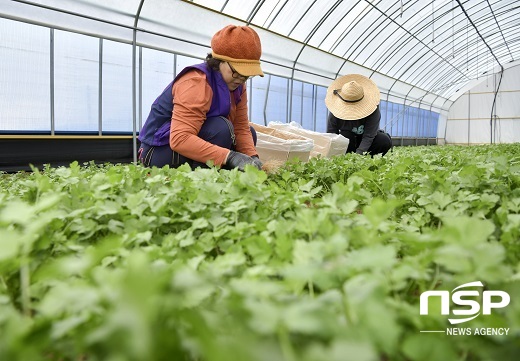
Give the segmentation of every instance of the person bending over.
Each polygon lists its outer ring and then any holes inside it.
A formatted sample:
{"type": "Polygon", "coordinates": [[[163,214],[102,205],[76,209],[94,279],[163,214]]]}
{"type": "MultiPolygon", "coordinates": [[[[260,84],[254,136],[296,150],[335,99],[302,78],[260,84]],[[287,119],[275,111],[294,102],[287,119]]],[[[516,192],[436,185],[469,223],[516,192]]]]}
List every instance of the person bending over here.
{"type": "Polygon", "coordinates": [[[143,165],[161,167],[168,165],[175,168],[182,164],[188,163],[192,168],[205,167],[208,162],[228,169],[235,168],[242,170],[249,164],[261,169],[262,165],[255,147],[256,143],[256,134],[253,128],[249,125],[247,92],[245,83],[248,78],[256,75],[264,76],[260,65],[261,45],[259,36],[251,27],[228,25],[214,34],[211,41],[211,51],[203,63],[186,67],[181,71],[152,104],[150,113],[139,134],[140,146],[137,156],[143,165]]]}
{"type": "Polygon", "coordinates": [[[336,79],[328,88],[325,100],[326,107],[329,111],[327,126],[327,133],[340,134],[349,139],[349,143],[346,153],[355,152],[359,154],[367,153],[371,155],[380,154],[384,155],[392,148],[392,141],[390,135],[379,129],[381,116],[379,108],[380,92],[375,82],[365,76],[357,74],[349,74],[336,79]]]}

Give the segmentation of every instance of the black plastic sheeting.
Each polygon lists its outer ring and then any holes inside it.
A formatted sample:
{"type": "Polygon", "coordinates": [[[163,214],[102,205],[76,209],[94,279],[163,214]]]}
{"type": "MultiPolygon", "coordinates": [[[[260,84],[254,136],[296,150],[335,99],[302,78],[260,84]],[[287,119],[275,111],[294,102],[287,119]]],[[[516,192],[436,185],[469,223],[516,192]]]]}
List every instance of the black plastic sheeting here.
{"type": "MultiPolygon", "coordinates": [[[[133,159],[133,152],[132,139],[127,137],[103,139],[83,139],[78,137],[63,139],[40,138],[30,139],[0,139],[0,171],[4,172],[31,171],[31,165],[41,170],[48,163],[51,167],[66,166],[77,160],[80,164],[92,161],[99,164],[108,163],[131,163],[133,159]]],[[[436,138],[408,138],[392,137],[393,146],[412,146],[437,145],[436,138]]]]}
{"type": "Polygon", "coordinates": [[[81,137],[62,139],[41,138],[29,139],[24,138],[20,139],[0,139],[0,171],[7,172],[30,171],[32,165],[40,169],[46,164],[53,166],[66,166],[74,161],[78,161],[81,164],[85,162],[106,163],[129,163],[133,161],[133,147],[132,139],[127,137],[103,139],[81,139],[81,137]]]}

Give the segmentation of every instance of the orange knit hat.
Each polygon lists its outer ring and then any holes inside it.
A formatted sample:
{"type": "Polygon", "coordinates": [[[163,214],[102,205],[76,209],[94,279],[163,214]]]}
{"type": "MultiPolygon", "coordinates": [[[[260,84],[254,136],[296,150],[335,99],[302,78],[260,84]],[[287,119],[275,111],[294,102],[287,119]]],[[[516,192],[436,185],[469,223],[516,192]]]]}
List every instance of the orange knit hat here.
{"type": "Polygon", "coordinates": [[[215,33],[211,41],[212,56],[217,59],[229,62],[234,69],[243,76],[253,76],[258,75],[263,77],[264,74],[260,66],[261,48],[261,43],[258,34],[251,28],[247,26],[241,26],[229,25],[215,33]]]}

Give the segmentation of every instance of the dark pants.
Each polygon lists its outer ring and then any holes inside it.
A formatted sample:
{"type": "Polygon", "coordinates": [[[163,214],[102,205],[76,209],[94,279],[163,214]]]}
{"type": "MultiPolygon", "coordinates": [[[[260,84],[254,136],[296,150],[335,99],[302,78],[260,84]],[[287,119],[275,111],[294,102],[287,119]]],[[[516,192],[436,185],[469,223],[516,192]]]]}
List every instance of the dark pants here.
{"type": "MultiPolygon", "coordinates": [[[[152,146],[142,143],[138,152],[138,157],[142,164],[148,167],[156,166],[161,167],[168,165],[174,169],[181,165],[187,163],[193,168],[202,167],[207,167],[206,164],[189,159],[171,149],[169,144],[162,146],[152,146]]],[[[207,118],[204,122],[198,134],[200,138],[208,142],[226,149],[235,150],[235,137],[233,125],[227,118],[221,116],[207,118]]],[[[251,129],[254,143],[256,146],[256,132],[252,126],[251,129]]]]}
{"type": "MultiPolygon", "coordinates": [[[[378,154],[385,155],[392,147],[392,140],[389,134],[379,129],[368,151],[371,156],[378,154]]],[[[352,133],[352,135],[348,137],[349,141],[349,145],[346,153],[355,152],[359,146],[362,140],[362,135],[359,135],[352,133]]]]}

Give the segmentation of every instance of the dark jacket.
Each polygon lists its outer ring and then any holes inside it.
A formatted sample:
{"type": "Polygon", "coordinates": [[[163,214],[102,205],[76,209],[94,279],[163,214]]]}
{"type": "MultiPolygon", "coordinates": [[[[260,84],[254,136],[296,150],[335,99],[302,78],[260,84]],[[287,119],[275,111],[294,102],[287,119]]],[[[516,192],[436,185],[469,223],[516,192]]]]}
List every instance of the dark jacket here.
{"type": "Polygon", "coordinates": [[[367,117],[357,120],[343,120],[336,117],[331,113],[329,113],[327,128],[328,133],[340,134],[349,139],[349,145],[347,152],[354,152],[361,154],[368,151],[379,129],[381,116],[380,111],[378,106],[374,112],[367,117]]]}

